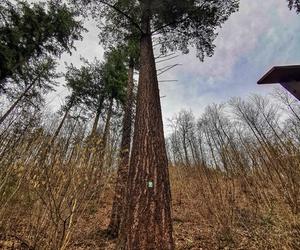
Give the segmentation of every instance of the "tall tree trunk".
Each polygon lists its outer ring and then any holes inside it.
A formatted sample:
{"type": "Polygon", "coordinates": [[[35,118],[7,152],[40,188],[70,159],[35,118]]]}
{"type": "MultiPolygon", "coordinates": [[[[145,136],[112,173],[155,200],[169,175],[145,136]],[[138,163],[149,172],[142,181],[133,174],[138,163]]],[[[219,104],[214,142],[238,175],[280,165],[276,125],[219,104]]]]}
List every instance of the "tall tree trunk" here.
{"type": "Polygon", "coordinates": [[[101,112],[101,110],[97,110],[93,125],[91,133],[91,136],[95,135],[95,134],[97,130],[98,125],[101,112]]]}
{"type": "Polygon", "coordinates": [[[105,125],[102,137],[97,150],[99,152],[98,156],[93,160],[96,161],[99,166],[102,166],[104,161],[105,151],[109,134],[110,124],[111,119],[112,115],[112,111],[114,99],[111,97],[109,106],[106,119],[105,125]]]}
{"type": "Polygon", "coordinates": [[[167,250],[174,249],[174,244],[172,236],[171,199],[167,156],[164,137],[158,82],[150,30],[150,24],[149,11],[145,11],[142,20],[142,27],[145,32],[141,37],[140,46],[140,62],[141,62],[137,100],[137,106],[133,145],[130,163],[126,195],[126,209],[124,221],[121,222],[121,228],[117,249],[136,250],[136,249],[151,250],[167,250]]]}
{"type": "Polygon", "coordinates": [[[68,115],[73,105],[72,102],[67,106],[67,108],[63,117],[60,123],[53,136],[51,140],[51,144],[54,143],[55,140],[59,134],[68,115]]]}
{"type": "Polygon", "coordinates": [[[126,188],[128,172],[128,168],[130,153],[130,148],[132,128],[133,116],[132,118],[133,106],[133,94],[134,82],[133,78],[134,70],[134,63],[132,59],[130,59],[128,74],[127,92],[126,101],[124,109],[124,115],[122,125],[122,134],[120,154],[120,159],[118,168],[117,175],[115,190],[115,194],[113,202],[110,223],[108,227],[108,234],[113,238],[117,238],[123,213],[124,209],[126,188]]]}
{"type": "Polygon", "coordinates": [[[186,140],[186,135],[184,130],[183,135],[183,145],[185,160],[185,166],[190,166],[190,160],[189,162],[188,152],[186,140]]]}
{"type": "Polygon", "coordinates": [[[92,129],[91,134],[91,136],[95,135],[95,133],[96,133],[99,121],[102,109],[103,101],[103,97],[100,101],[98,109],[97,109],[95,118],[92,129]]]}
{"type": "Polygon", "coordinates": [[[111,97],[109,106],[107,116],[105,125],[103,134],[102,139],[102,143],[101,143],[103,151],[104,151],[106,147],[109,134],[110,127],[110,123],[112,115],[112,111],[114,99],[111,97]]]}
{"type": "Polygon", "coordinates": [[[69,149],[70,143],[70,142],[76,127],[79,122],[79,118],[78,120],[77,118],[73,126],[71,127],[71,131],[70,131],[66,142],[65,145],[64,150],[66,156],[69,149]]]}
{"type": "Polygon", "coordinates": [[[7,117],[15,108],[24,97],[35,84],[37,79],[35,80],[30,84],[27,87],[24,91],[12,105],[0,119],[0,124],[4,123],[3,122],[7,117]]]}

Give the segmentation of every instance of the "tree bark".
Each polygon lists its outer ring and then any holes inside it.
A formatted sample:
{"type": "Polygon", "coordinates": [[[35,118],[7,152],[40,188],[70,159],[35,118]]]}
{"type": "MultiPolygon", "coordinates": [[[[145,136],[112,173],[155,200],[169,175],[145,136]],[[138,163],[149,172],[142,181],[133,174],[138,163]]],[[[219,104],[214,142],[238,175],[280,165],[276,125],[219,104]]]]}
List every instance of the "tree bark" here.
{"type": "Polygon", "coordinates": [[[117,246],[118,249],[133,250],[165,250],[174,249],[174,244],[172,236],[171,199],[167,156],[165,145],[160,99],[157,76],[150,29],[150,24],[149,11],[145,11],[142,20],[142,25],[145,32],[141,37],[140,46],[140,60],[141,64],[137,100],[137,108],[132,153],[129,167],[129,171],[126,195],[126,206],[125,217],[121,224],[119,239],[117,246]]]}
{"type": "Polygon", "coordinates": [[[120,154],[120,159],[117,173],[117,177],[115,187],[115,193],[112,208],[110,223],[107,230],[110,237],[115,238],[118,236],[121,220],[123,216],[124,207],[125,203],[125,197],[128,172],[128,167],[130,155],[130,150],[132,127],[133,117],[133,94],[134,82],[133,78],[134,70],[134,63],[132,59],[130,59],[128,71],[128,75],[127,92],[126,101],[124,109],[124,115],[122,125],[122,134],[120,154]]]}

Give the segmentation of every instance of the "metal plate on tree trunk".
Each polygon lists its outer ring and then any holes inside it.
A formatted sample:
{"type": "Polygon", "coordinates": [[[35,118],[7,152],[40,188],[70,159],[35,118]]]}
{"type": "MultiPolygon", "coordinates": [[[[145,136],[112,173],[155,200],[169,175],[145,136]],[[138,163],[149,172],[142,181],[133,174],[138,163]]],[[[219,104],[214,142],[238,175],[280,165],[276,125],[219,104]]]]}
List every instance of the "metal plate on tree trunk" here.
{"type": "Polygon", "coordinates": [[[153,181],[148,181],[148,185],[147,183],[148,187],[149,188],[153,188],[154,186],[154,185],[153,181]]]}

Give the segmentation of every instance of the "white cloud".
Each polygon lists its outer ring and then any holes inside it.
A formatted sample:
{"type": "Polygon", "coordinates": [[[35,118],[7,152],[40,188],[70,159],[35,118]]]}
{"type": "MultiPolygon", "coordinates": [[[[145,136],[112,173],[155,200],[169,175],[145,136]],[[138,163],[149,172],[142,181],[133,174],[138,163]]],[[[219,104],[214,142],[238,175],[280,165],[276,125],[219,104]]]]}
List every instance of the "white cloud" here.
{"type": "MultiPolygon", "coordinates": [[[[219,35],[215,42],[216,48],[214,56],[210,58],[206,58],[205,62],[201,63],[192,52],[188,55],[181,56],[173,62],[184,64],[165,75],[164,78],[171,79],[182,79],[188,77],[192,81],[166,84],[160,86],[162,94],[168,96],[162,102],[164,119],[166,124],[166,119],[172,117],[174,113],[178,112],[182,109],[192,109],[198,115],[202,112],[206,105],[216,102],[225,101],[220,97],[220,93],[216,93],[204,92],[209,86],[218,85],[218,89],[222,89],[223,81],[231,79],[235,82],[243,81],[238,79],[232,79],[235,70],[240,70],[235,68],[240,59],[251,54],[261,42],[261,38],[265,36],[272,36],[271,39],[278,40],[288,32],[288,29],[283,29],[281,35],[275,29],[277,24],[283,24],[286,28],[291,25],[295,26],[295,19],[299,18],[295,13],[290,11],[285,0],[269,0],[265,1],[257,0],[241,0],[239,12],[232,15],[219,31],[219,35]],[[204,82],[203,83],[203,79],[208,79],[204,82]]],[[[270,58],[269,63],[263,71],[272,65],[279,63],[276,59],[272,61],[273,56],[276,51],[272,51],[273,47],[267,45],[260,55],[253,55],[257,65],[262,58],[262,56],[270,58]]],[[[259,79],[253,78],[253,92],[265,92],[272,87],[257,87],[255,82],[259,79]]],[[[231,91],[233,96],[237,88],[233,88],[231,91]]],[[[254,77],[259,77],[260,72],[254,77]]],[[[280,45],[280,40],[276,42],[280,45]]],[[[224,90],[229,86],[224,86],[224,90]]],[[[286,63],[286,61],[280,63],[286,63]]]]}
{"type": "Polygon", "coordinates": [[[210,58],[206,58],[204,63],[201,63],[196,57],[192,50],[189,55],[182,55],[177,61],[184,65],[176,70],[176,74],[200,75],[209,76],[222,79],[230,74],[238,59],[244,54],[254,49],[258,42],[261,35],[269,31],[272,27],[274,17],[273,12],[280,10],[280,18],[285,20],[285,22],[289,22],[291,14],[285,4],[284,0],[270,0],[266,1],[254,0],[241,0],[239,12],[233,14],[220,30],[217,38],[215,42],[216,47],[214,55],[210,58]]]}

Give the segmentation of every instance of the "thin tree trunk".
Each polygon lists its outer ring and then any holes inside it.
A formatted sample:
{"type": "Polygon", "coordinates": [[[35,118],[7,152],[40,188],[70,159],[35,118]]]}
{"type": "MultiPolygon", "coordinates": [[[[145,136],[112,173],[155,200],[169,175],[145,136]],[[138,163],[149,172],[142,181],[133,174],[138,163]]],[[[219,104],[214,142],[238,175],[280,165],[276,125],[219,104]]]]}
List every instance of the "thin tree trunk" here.
{"type": "Polygon", "coordinates": [[[190,163],[188,155],[188,152],[186,140],[186,135],[184,130],[183,135],[183,146],[185,158],[185,166],[186,166],[190,167],[190,163]]]}
{"type": "Polygon", "coordinates": [[[73,105],[72,106],[72,101],[68,106],[62,119],[52,138],[51,140],[51,144],[54,143],[55,140],[59,134],[68,115],[73,105]]]}
{"type": "Polygon", "coordinates": [[[97,111],[93,125],[91,133],[91,135],[94,135],[96,132],[98,125],[101,112],[102,111],[97,110],[97,111]]]}
{"type": "Polygon", "coordinates": [[[64,149],[65,147],[64,152],[65,150],[65,154],[66,156],[70,145],[70,142],[76,127],[79,119],[77,119],[74,124],[71,128],[71,132],[70,130],[66,143],[64,149]]]}
{"type": "Polygon", "coordinates": [[[3,122],[8,116],[15,108],[23,98],[34,85],[36,82],[36,80],[34,81],[29,85],[28,86],[25,90],[12,105],[0,119],[0,124],[4,123],[3,122]]]}
{"type": "Polygon", "coordinates": [[[114,99],[111,96],[111,98],[108,111],[105,125],[103,134],[102,139],[102,144],[101,142],[102,148],[104,151],[105,149],[107,144],[108,136],[109,138],[110,123],[112,115],[112,111],[114,99]]]}
{"type": "Polygon", "coordinates": [[[109,107],[108,109],[106,121],[104,129],[102,138],[98,148],[98,152],[99,152],[97,159],[96,157],[95,159],[100,166],[102,166],[104,161],[105,151],[109,134],[110,124],[110,120],[111,122],[113,104],[114,99],[111,96],[109,107]]]}
{"type": "Polygon", "coordinates": [[[97,110],[95,118],[92,129],[91,134],[91,136],[95,135],[95,134],[97,130],[100,117],[102,109],[103,99],[103,97],[100,101],[99,106],[97,110]]]}
{"type": "Polygon", "coordinates": [[[137,108],[132,153],[129,168],[128,180],[126,194],[126,208],[125,217],[121,224],[119,239],[117,247],[119,249],[134,250],[139,249],[148,250],[174,250],[174,244],[172,235],[171,198],[167,155],[165,145],[159,90],[152,42],[150,31],[150,24],[149,11],[144,11],[142,19],[142,25],[145,32],[142,36],[140,43],[140,58],[141,64],[137,100],[137,108]]]}
{"type": "Polygon", "coordinates": [[[134,84],[133,80],[134,68],[134,64],[132,59],[130,59],[129,67],[128,72],[127,95],[124,110],[124,114],[122,128],[122,134],[119,165],[117,175],[115,190],[115,194],[113,202],[110,223],[108,227],[108,234],[113,238],[117,238],[123,213],[125,201],[125,194],[127,181],[128,171],[128,167],[130,155],[130,148],[132,128],[133,116],[132,118],[133,106],[133,92],[134,84]]]}

